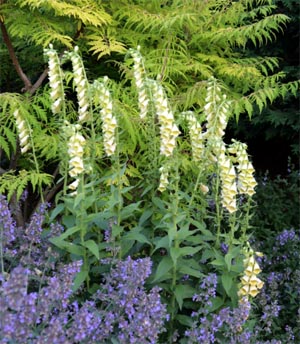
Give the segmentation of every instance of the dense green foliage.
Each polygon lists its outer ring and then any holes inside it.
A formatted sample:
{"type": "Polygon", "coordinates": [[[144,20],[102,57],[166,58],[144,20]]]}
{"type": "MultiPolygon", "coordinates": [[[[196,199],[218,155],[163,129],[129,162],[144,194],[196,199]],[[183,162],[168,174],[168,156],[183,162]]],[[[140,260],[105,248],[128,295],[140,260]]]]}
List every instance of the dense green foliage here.
{"type": "MultiPolygon", "coordinates": [[[[260,125],[272,122],[274,127],[282,126],[285,135],[289,132],[295,133],[299,124],[292,115],[283,116],[276,108],[270,110],[269,104],[281,104],[295,96],[299,88],[299,81],[282,69],[278,57],[265,53],[264,47],[274,42],[291,20],[269,0],[149,1],[145,0],[119,1],[74,0],[70,1],[2,0],[0,4],[0,23],[2,34],[0,45],[1,70],[0,86],[0,194],[6,195],[18,227],[25,228],[33,213],[43,202],[52,202],[47,225],[59,222],[64,226],[64,232],[50,239],[63,262],[82,260],[83,264],[75,280],[74,291],[79,290],[82,299],[91,297],[97,290],[106,266],[98,264],[101,259],[151,258],[153,268],[147,287],[159,286],[170,317],[162,341],[172,343],[176,332],[185,344],[184,332],[193,325],[191,315],[198,305],[193,298],[201,281],[212,273],[217,274],[217,293],[209,306],[204,304],[204,313],[209,319],[226,307],[236,308],[241,302],[242,295],[253,298],[263,285],[256,276],[261,270],[255,266],[256,253],[250,248],[249,239],[255,230],[258,238],[263,238],[267,232],[296,224],[298,214],[294,207],[295,188],[299,180],[295,172],[292,187],[284,178],[267,184],[266,189],[258,188],[256,208],[252,198],[256,184],[246,150],[248,146],[236,141],[224,142],[227,123],[245,117],[260,125]],[[242,272],[251,267],[252,286],[242,272]],[[275,206],[269,203],[269,197],[278,201],[275,206]],[[281,214],[285,198],[286,214],[281,214]],[[284,183],[290,186],[282,190],[284,183]]],[[[254,329],[253,321],[248,321],[243,329],[254,329]]],[[[0,258],[3,262],[3,251],[1,246],[0,258]]]]}

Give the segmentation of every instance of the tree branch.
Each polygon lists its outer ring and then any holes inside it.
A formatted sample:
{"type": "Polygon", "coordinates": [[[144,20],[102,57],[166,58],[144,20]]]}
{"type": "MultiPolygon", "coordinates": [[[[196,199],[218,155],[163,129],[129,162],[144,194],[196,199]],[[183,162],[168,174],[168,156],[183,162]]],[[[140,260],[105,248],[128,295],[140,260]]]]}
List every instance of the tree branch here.
{"type": "Polygon", "coordinates": [[[41,85],[47,76],[48,74],[49,69],[47,68],[45,68],[45,69],[42,74],[41,74],[39,78],[30,89],[29,91],[30,95],[33,95],[36,91],[41,85]]]}
{"type": "Polygon", "coordinates": [[[3,38],[4,42],[7,47],[10,57],[13,63],[15,69],[17,73],[21,79],[24,83],[24,89],[25,91],[29,91],[32,87],[32,85],[30,81],[26,75],[23,71],[20,65],[9,36],[3,21],[0,20],[0,25],[3,38]]]}

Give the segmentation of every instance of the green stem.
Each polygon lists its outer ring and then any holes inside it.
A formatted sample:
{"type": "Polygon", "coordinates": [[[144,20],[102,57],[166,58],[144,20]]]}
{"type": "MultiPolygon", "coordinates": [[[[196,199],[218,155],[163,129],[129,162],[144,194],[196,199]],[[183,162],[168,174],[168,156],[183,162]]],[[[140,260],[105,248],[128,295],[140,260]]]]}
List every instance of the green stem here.
{"type": "MultiPolygon", "coordinates": [[[[174,196],[172,204],[172,221],[171,228],[173,248],[174,247],[175,251],[179,248],[180,242],[178,238],[177,231],[177,222],[179,203],[178,190],[179,192],[179,180],[180,178],[178,168],[178,164],[176,164],[175,171],[175,185],[174,196]]],[[[171,344],[173,342],[172,339],[173,334],[174,322],[176,314],[176,304],[175,291],[177,279],[177,259],[174,259],[173,262],[172,276],[171,289],[172,293],[171,300],[171,314],[170,337],[169,339],[171,344]]],[[[173,160],[178,161],[178,158],[173,160]]],[[[170,249],[172,248],[171,244],[170,249]]]]}
{"type": "Polygon", "coordinates": [[[216,224],[217,228],[216,239],[216,246],[217,248],[220,244],[221,228],[222,213],[222,209],[220,197],[220,189],[221,191],[220,184],[220,175],[219,167],[216,175],[215,189],[214,191],[215,197],[216,217],[216,224]]]}

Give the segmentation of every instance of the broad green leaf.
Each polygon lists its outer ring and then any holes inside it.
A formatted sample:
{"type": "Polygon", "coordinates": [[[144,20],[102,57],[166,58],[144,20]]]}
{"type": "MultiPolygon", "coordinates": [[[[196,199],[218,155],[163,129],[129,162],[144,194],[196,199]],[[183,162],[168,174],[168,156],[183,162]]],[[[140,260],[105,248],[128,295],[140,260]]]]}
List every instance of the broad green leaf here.
{"type": "Polygon", "coordinates": [[[83,246],[85,246],[99,261],[100,257],[99,254],[99,250],[98,246],[95,241],[91,240],[89,240],[85,242],[84,241],[83,246]]]}
{"type": "Polygon", "coordinates": [[[155,238],[154,242],[155,244],[155,251],[154,249],[153,254],[157,249],[162,248],[167,248],[165,249],[169,250],[169,240],[168,236],[164,236],[166,237],[159,238],[155,238]],[[156,239],[159,239],[158,242],[156,239]]]}
{"type": "Polygon", "coordinates": [[[190,316],[179,314],[177,314],[175,318],[179,323],[185,326],[191,327],[193,323],[193,318],[190,317],[190,316]]]}
{"type": "Polygon", "coordinates": [[[228,271],[231,271],[231,265],[233,257],[232,256],[230,252],[228,252],[225,256],[224,258],[227,268],[228,271]]]}
{"type": "Polygon", "coordinates": [[[190,231],[189,226],[184,226],[184,227],[180,229],[177,233],[177,238],[182,241],[183,240],[187,239],[188,238],[194,234],[195,233],[199,231],[197,230],[191,230],[190,231]]]}
{"type": "Polygon", "coordinates": [[[137,241],[141,243],[146,243],[150,245],[151,244],[149,240],[148,240],[146,236],[138,231],[134,230],[132,230],[124,235],[122,240],[133,240],[137,241]]]}
{"type": "Polygon", "coordinates": [[[166,280],[164,279],[168,278],[166,276],[169,271],[173,268],[173,263],[171,258],[167,256],[164,256],[158,265],[154,277],[153,282],[166,280]]]}
{"type": "Polygon", "coordinates": [[[67,227],[68,228],[73,227],[75,224],[76,220],[74,216],[72,215],[65,215],[62,217],[62,221],[63,225],[67,227]]]}
{"type": "Polygon", "coordinates": [[[187,246],[185,247],[171,247],[170,250],[170,254],[174,262],[177,261],[178,258],[181,257],[189,255],[191,256],[201,250],[201,247],[193,247],[187,246]]]}
{"type": "Polygon", "coordinates": [[[121,214],[120,215],[122,220],[129,218],[129,217],[134,215],[135,211],[139,209],[139,206],[141,202],[137,202],[129,205],[125,207],[121,210],[121,214]]]}
{"type": "Polygon", "coordinates": [[[188,266],[189,262],[185,262],[185,260],[183,264],[178,264],[178,272],[179,272],[183,274],[199,278],[203,275],[200,271],[201,270],[196,270],[195,268],[188,266]]]}
{"type": "Polygon", "coordinates": [[[113,224],[112,227],[112,236],[115,238],[116,237],[123,232],[123,226],[119,226],[115,224],[113,224]]]}
{"type": "Polygon", "coordinates": [[[61,213],[65,208],[65,207],[64,203],[61,203],[59,204],[55,207],[51,213],[49,220],[49,222],[51,222],[55,219],[57,215],[61,213]]]}
{"type": "Polygon", "coordinates": [[[196,293],[195,289],[188,285],[186,285],[178,284],[180,285],[176,285],[174,292],[176,300],[179,306],[180,310],[182,309],[183,301],[186,298],[192,298],[195,293],[196,293]]]}
{"type": "Polygon", "coordinates": [[[153,210],[152,209],[148,209],[144,211],[143,212],[139,220],[139,224],[140,226],[145,222],[152,216],[153,212],[153,210]]]}
{"type": "Polygon", "coordinates": [[[230,290],[232,286],[233,282],[232,277],[230,274],[225,272],[221,277],[222,284],[228,296],[229,295],[230,297],[230,290]]]}
{"type": "Polygon", "coordinates": [[[80,231],[80,227],[76,226],[70,228],[69,229],[60,235],[61,240],[62,239],[65,239],[71,235],[79,231],[80,231]]]}
{"type": "Polygon", "coordinates": [[[81,286],[84,282],[88,276],[88,271],[84,270],[82,271],[80,271],[76,276],[74,281],[73,288],[72,287],[73,292],[76,292],[81,286]]]}
{"type": "Polygon", "coordinates": [[[224,300],[221,298],[217,296],[218,297],[213,298],[212,301],[212,305],[209,309],[210,312],[213,312],[218,309],[224,304],[224,300]]]}

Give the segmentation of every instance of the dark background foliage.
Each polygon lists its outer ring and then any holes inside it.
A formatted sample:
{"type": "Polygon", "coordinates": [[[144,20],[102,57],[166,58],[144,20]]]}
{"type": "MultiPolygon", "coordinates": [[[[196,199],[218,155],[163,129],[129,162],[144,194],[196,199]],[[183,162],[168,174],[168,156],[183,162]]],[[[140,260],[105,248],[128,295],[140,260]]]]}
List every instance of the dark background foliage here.
{"type": "MultiPolygon", "coordinates": [[[[299,93],[297,98],[288,95],[284,100],[279,100],[269,105],[260,115],[257,109],[250,120],[247,116],[241,116],[237,124],[232,118],[228,130],[228,136],[232,136],[237,137],[243,141],[248,143],[249,152],[253,159],[254,165],[257,171],[263,173],[268,170],[269,176],[274,177],[278,174],[287,175],[288,156],[295,166],[299,167],[300,116],[299,109],[299,93]]],[[[286,74],[286,81],[291,80],[300,76],[299,63],[299,32],[300,6],[298,1],[285,0],[287,1],[275,1],[277,7],[277,12],[288,15],[291,19],[283,33],[279,33],[277,40],[259,49],[258,53],[262,55],[276,56],[280,58],[280,67],[286,74]]],[[[251,49],[255,50],[254,46],[251,49]]]]}

